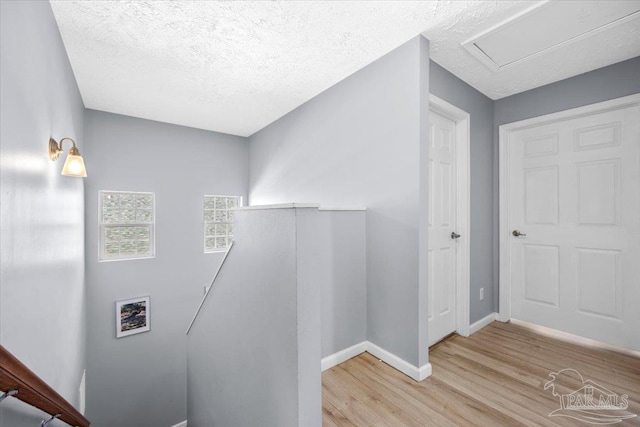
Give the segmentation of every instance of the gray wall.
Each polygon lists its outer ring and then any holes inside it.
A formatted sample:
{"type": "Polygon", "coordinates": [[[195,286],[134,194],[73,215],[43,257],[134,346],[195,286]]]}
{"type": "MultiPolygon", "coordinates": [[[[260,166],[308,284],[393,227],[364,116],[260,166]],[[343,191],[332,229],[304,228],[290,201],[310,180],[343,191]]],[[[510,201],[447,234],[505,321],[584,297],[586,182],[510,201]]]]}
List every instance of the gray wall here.
{"type": "Polygon", "coordinates": [[[231,426],[244,427],[261,426],[268,427],[321,426],[320,341],[320,308],[318,266],[317,261],[321,247],[315,243],[322,237],[312,209],[289,209],[242,210],[236,212],[234,245],[188,337],[188,421],[190,427],[231,426]]]}
{"type": "MultiPolygon", "coordinates": [[[[84,107],[49,3],[38,1],[1,1],[0,7],[0,254],[0,343],[73,404],[77,406],[79,386],[85,363],[84,206],[83,179],[60,176],[64,157],[54,163],[48,159],[48,141],[50,136],[55,138],[72,137],[78,144],[79,149],[84,155],[84,107]]],[[[0,425],[9,427],[36,426],[45,417],[44,413],[14,399],[7,399],[0,406],[0,425]]],[[[70,146],[65,145],[65,157],[70,146]]]]}
{"type": "Polygon", "coordinates": [[[498,129],[500,125],[608,100],[633,94],[640,93],[640,56],[628,60],[557,82],[498,100],[494,102],[494,166],[493,170],[494,220],[494,249],[493,264],[495,281],[494,296],[494,309],[498,312],[498,279],[499,275],[498,234],[499,191],[498,186],[498,129]]]}
{"type": "Polygon", "coordinates": [[[322,259],[322,267],[317,273],[321,283],[322,342],[322,357],[328,356],[366,340],[367,313],[366,276],[366,211],[349,211],[329,210],[319,212],[316,226],[324,238],[320,240],[322,259]]]}
{"type": "Polygon", "coordinates": [[[469,113],[471,118],[470,165],[471,169],[470,210],[471,243],[470,258],[470,322],[472,323],[495,311],[494,304],[494,285],[496,281],[493,270],[494,258],[493,247],[494,241],[493,214],[493,146],[493,101],[431,60],[430,69],[430,93],[469,113]],[[486,291],[484,301],[479,299],[480,287],[486,291]]]}
{"type": "Polygon", "coordinates": [[[327,263],[321,261],[331,255],[324,250],[330,245],[320,243],[330,238],[319,225],[322,221],[322,214],[316,209],[295,209],[296,271],[297,281],[295,290],[297,305],[296,309],[297,349],[298,415],[297,426],[320,427],[322,423],[321,345],[322,337],[321,296],[323,284],[321,272],[325,270],[327,263]]]}
{"type": "Polygon", "coordinates": [[[369,340],[414,365],[425,364],[427,357],[426,338],[426,301],[418,295],[426,295],[426,276],[420,280],[420,262],[426,263],[426,253],[420,256],[419,251],[426,249],[426,234],[420,228],[421,221],[426,225],[426,195],[420,181],[426,166],[426,152],[421,151],[421,121],[428,120],[428,109],[421,94],[428,95],[428,40],[417,37],[345,79],[250,137],[250,203],[257,204],[312,201],[325,206],[367,207],[367,334],[369,340]]]}
{"type": "Polygon", "coordinates": [[[640,56],[628,60],[541,87],[497,100],[494,104],[494,123],[496,127],[500,125],[556,112],[587,105],[633,94],[640,92],[640,56]]]}
{"type": "Polygon", "coordinates": [[[146,425],[169,426],[186,419],[186,328],[203,293],[203,285],[208,285],[221,259],[223,254],[203,254],[203,194],[241,195],[246,198],[248,171],[247,139],[113,114],[88,110],[86,114],[86,143],[85,158],[89,175],[86,179],[86,198],[87,290],[89,316],[88,331],[87,414],[95,426],[146,425]],[[98,190],[146,191],[155,193],[156,209],[156,258],[98,263],[98,190]],[[145,295],[151,296],[151,332],[115,339],[114,310],[115,301],[145,295]]]}

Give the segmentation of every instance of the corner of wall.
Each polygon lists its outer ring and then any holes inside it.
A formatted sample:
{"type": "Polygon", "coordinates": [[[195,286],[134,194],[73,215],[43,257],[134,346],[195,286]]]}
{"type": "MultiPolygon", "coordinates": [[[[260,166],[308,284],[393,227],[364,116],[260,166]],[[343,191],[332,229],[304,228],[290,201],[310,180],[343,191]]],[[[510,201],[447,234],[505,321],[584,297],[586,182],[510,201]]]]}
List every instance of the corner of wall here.
{"type": "Polygon", "coordinates": [[[428,166],[429,162],[429,122],[430,66],[430,42],[424,36],[420,36],[419,57],[419,152],[419,222],[417,302],[418,306],[418,324],[417,331],[418,353],[416,357],[419,367],[428,362],[428,275],[428,246],[429,178],[428,166]]]}

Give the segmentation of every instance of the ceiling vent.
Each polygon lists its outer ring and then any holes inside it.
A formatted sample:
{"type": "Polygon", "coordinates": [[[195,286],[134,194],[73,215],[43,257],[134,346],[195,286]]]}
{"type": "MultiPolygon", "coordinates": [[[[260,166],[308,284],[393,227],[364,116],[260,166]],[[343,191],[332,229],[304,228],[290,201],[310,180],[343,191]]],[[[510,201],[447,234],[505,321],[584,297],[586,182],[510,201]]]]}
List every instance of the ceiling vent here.
{"type": "Polygon", "coordinates": [[[640,23],[640,2],[628,1],[610,1],[544,1],[477,35],[462,43],[463,47],[493,71],[498,71],[537,57],[562,47],[582,41],[634,19],[640,23]]]}

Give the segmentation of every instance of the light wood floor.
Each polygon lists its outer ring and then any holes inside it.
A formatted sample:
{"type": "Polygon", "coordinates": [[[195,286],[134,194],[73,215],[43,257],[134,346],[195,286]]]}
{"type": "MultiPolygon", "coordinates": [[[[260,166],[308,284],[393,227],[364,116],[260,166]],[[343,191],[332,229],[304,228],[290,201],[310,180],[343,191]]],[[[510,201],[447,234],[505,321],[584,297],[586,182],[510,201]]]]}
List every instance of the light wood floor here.
{"type": "MultiPolygon", "coordinates": [[[[640,359],[610,351],[577,345],[539,334],[525,327],[507,323],[495,322],[467,338],[454,336],[433,347],[429,353],[434,375],[419,384],[366,352],[323,373],[323,426],[449,426],[574,425],[587,426],[591,425],[562,416],[548,417],[551,412],[560,408],[559,398],[552,395],[551,390],[544,390],[545,383],[550,380],[549,373],[571,367],[581,373],[585,380],[589,379],[620,395],[628,394],[629,406],[627,411],[612,411],[611,413],[640,414],[640,359]]],[[[640,415],[615,425],[627,425],[640,426],[640,415]]],[[[568,380],[565,392],[580,389],[579,381],[568,380]]]]}

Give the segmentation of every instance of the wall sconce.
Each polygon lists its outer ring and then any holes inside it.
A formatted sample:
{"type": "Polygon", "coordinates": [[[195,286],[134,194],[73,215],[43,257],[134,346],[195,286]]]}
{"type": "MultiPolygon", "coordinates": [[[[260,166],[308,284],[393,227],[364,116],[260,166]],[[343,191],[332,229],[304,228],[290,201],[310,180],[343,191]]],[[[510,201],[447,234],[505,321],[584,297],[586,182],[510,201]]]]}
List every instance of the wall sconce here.
{"type": "Polygon", "coordinates": [[[56,161],[59,157],[62,151],[62,143],[66,140],[71,141],[73,145],[69,151],[61,173],[62,175],[76,177],[86,177],[87,175],[84,161],[77,148],[74,140],[70,138],[66,138],[61,139],[59,144],[51,137],[49,141],[49,156],[52,161],[56,161]]]}

